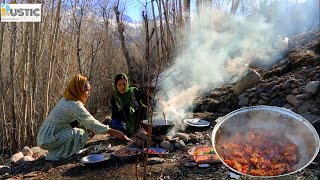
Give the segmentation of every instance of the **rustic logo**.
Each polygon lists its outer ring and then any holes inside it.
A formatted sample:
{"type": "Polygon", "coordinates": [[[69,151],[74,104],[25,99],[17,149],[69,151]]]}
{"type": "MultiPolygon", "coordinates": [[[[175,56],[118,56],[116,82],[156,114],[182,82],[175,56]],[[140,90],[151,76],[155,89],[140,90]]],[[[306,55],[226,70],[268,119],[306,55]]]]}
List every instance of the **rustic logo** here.
{"type": "Polygon", "coordinates": [[[41,4],[1,4],[1,22],[41,22],[41,4]]]}

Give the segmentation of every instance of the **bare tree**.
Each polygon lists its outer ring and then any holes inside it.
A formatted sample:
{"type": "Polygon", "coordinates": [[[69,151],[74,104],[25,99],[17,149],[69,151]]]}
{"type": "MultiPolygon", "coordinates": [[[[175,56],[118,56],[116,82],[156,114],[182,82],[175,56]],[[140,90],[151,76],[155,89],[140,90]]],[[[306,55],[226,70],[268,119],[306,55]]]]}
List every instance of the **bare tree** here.
{"type": "Polygon", "coordinates": [[[7,123],[5,106],[4,97],[4,85],[2,73],[3,69],[2,65],[3,63],[3,58],[2,54],[3,48],[2,49],[3,43],[3,39],[5,28],[6,23],[1,23],[0,26],[0,99],[1,97],[0,104],[0,109],[1,123],[0,121],[2,131],[1,131],[0,135],[2,136],[2,145],[1,149],[4,149],[6,145],[9,141],[8,132],[8,128],[7,123]]]}
{"type": "Polygon", "coordinates": [[[58,0],[57,8],[55,17],[54,24],[52,29],[50,42],[49,45],[50,50],[49,48],[50,53],[48,69],[48,74],[46,80],[47,80],[46,83],[44,94],[45,99],[44,106],[44,114],[43,118],[44,120],[47,116],[49,111],[49,93],[52,79],[53,73],[53,64],[55,59],[56,41],[58,36],[60,20],[61,1],[62,0],[58,0]]]}
{"type": "MultiPolygon", "coordinates": [[[[158,63],[160,66],[161,67],[162,62],[161,64],[160,49],[161,51],[160,45],[160,41],[158,33],[157,23],[155,14],[154,3],[151,3],[152,10],[153,22],[153,26],[154,26],[153,28],[155,32],[156,46],[156,52],[158,60],[158,63]]],[[[145,23],[148,23],[147,20],[144,20],[145,23]]],[[[148,40],[147,38],[146,40],[148,40]]]]}
{"type": "Polygon", "coordinates": [[[186,31],[189,32],[191,31],[191,25],[190,10],[190,0],[184,0],[184,17],[185,21],[186,31]]]}
{"type": "Polygon", "coordinates": [[[236,12],[239,6],[240,2],[240,0],[233,0],[232,2],[230,14],[232,15],[236,14],[236,12]]]}
{"type": "Polygon", "coordinates": [[[16,101],[15,97],[16,93],[14,79],[15,79],[14,75],[14,71],[15,65],[14,67],[16,55],[16,50],[17,30],[17,26],[15,22],[14,22],[12,23],[11,24],[11,36],[10,55],[10,73],[11,95],[10,93],[11,101],[11,106],[10,104],[11,110],[11,120],[12,118],[11,125],[11,131],[10,148],[11,154],[16,151],[18,146],[17,135],[16,136],[18,124],[17,123],[15,107],[16,101]]]}
{"type": "Polygon", "coordinates": [[[78,64],[79,71],[81,75],[82,74],[81,63],[81,58],[80,54],[81,50],[80,44],[81,36],[81,30],[82,24],[84,13],[84,1],[82,5],[79,5],[80,11],[79,9],[79,13],[77,13],[78,4],[78,0],[76,1],[75,2],[75,6],[74,17],[76,28],[76,47],[77,51],[76,55],[78,64]],[[79,18],[76,17],[79,16],[79,18]]]}
{"type": "Polygon", "coordinates": [[[178,5],[179,9],[179,16],[178,14],[179,18],[179,26],[182,27],[183,27],[183,11],[182,0],[179,0],[179,4],[178,2],[179,6],[178,5]]]}
{"type": "MultiPolygon", "coordinates": [[[[171,50],[174,46],[174,41],[171,31],[169,17],[169,7],[168,0],[166,0],[166,4],[165,5],[163,0],[162,0],[162,4],[164,8],[163,10],[164,12],[165,17],[166,29],[166,34],[167,38],[166,43],[167,41],[169,51],[171,51],[171,50]]],[[[168,55],[170,54],[168,53],[167,53],[168,55]]]]}
{"type": "Polygon", "coordinates": [[[102,33],[98,34],[95,34],[93,38],[92,39],[90,54],[91,54],[90,69],[89,74],[88,72],[88,76],[89,80],[91,80],[93,75],[95,66],[96,66],[95,64],[95,60],[97,56],[98,51],[101,47],[102,43],[101,37],[102,39],[102,33]],[[99,37],[96,37],[97,36],[99,37]]]}
{"type": "Polygon", "coordinates": [[[121,19],[120,16],[121,14],[118,8],[119,6],[119,0],[116,6],[114,6],[114,10],[116,17],[117,26],[119,35],[119,37],[121,44],[122,51],[125,57],[127,63],[128,69],[128,76],[132,79],[130,79],[133,84],[138,84],[139,74],[136,73],[139,72],[135,69],[137,69],[137,63],[135,63],[135,61],[134,57],[130,55],[129,51],[125,42],[124,32],[125,30],[124,24],[121,19]]]}

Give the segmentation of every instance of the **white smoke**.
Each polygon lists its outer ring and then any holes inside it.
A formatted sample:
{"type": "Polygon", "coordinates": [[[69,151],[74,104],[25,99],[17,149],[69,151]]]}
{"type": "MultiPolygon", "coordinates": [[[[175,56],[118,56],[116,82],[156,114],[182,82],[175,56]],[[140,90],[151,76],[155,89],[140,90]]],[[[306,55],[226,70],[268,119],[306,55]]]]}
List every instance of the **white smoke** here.
{"type": "Polygon", "coordinates": [[[270,57],[266,54],[272,50],[272,45],[268,37],[275,34],[274,30],[274,25],[267,23],[266,19],[257,17],[251,20],[223,14],[218,10],[207,8],[199,18],[194,21],[190,32],[186,33],[188,47],[176,59],[173,66],[160,75],[161,82],[159,86],[160,89],[158,93],[160,99],[157,107],[155,111],[164,113],[167,119],[175,121],[178,128],[184,128],[181,122],[185,118],[190,118],[187,114],[192,111],[192,107],[195,97],[209,89],[213,89],[225,84],[231,84],[236,82],[243,74],[249,65],[253,62],[258,61],[263,61],[259,64],[268,65],[274,63],[276,56],[270,57]]]}
{"type": "Polygon", "coordinates": [[[271,18],[274,25],[274,29],[277,29],[277,33],[283,36],[290,36],[305,32],[315,28],[319,27],[320,23],[319,5],[319,0],[305,0],[295,1],[290,0],[286,1],[279,1],[276,7],[273,8],[274,10],[268,13],[269,17],[271,18]]]}

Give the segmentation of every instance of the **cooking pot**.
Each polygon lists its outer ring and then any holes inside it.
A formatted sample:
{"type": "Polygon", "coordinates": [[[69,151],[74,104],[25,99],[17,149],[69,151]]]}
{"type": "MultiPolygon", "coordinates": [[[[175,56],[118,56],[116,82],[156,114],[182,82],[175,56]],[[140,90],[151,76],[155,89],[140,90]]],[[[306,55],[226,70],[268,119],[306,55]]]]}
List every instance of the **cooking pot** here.
{"type": "Polygon", "coordinates": [[[152,122],[151,120],[149,125],[148,122],[149,124],[148,120],[143,120],[142,122],[144,129],[148,132],[150,126],[152,129],[152,134],[155,135],[164,135],[168,133],[173,127],[174,125],[173,121],[161,119],[152,119],[152,122]]]}
{"type": "MultiPolygon", "coordinates": [[[[280,134],[291,140],[298,148],[298,163],[293,167],[293,171],[288,173],[275,176],[258,176],[261,177],[279,177],[295,173],[301,170],[310,164],[316,157],[319,151],[319,136],[313,126],[305,119],[301,116],[287,109],[271,106],[252,106],[239,109],[232,112],[223,117],[215,126],[212,133],[212,142],[214,150],[221,162],[232,170],[242,175],[253,176],[251,175],[244,174],[234,169],[224,162],[222,155],[221,149],[223,142],[234,135],[235,133],[240,132],[248,131],[259,128],[269,130],[280,134]]],[[[280,139],[283,136],[279,136],[280,139]]]]}

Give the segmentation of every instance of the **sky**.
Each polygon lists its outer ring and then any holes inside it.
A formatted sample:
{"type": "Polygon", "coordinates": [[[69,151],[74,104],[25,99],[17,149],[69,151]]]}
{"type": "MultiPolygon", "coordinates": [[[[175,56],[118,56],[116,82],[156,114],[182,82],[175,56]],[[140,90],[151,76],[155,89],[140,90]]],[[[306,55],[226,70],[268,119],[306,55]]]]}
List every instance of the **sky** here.
{"type": "MultiPolygon", "coordinates": [[[[142,12],[145,8],[145,4],[147,3],[149,10],[151,7],[150,2],[151,0],[130,0],[126,1],[126,8],[124,12],[124,14],[125,14],[129,16],[135,21],[140,21],[142,20],[142,16],[141,14],[142,12]]],[[[155,2],[154,1],[155,7],[154,5],[155,9],[157,7],[155,2]]]]}
{"type": "MultiPolygon", "coordinates": [[[[132,19],[136,21],[140,21],[142,20],[141,13],[144,9],[146,2],[148,8],[151,9],[151,0],[127,0],[126,3],[127,7],[123,13],[131,17],[132,19]]],[[[195,9],[195,0],[191,0],[191,9],[195,9]]],[[[159,11],[157,9],[157,7],[156,2],[154,2],[155,12],[159,11]]],[[[158,14],[159,13],[156,13],[156,17],[158,14]]],[[[151,13],[150,11],[150,15],[151,17],[151,13]]]]}
{"type": "MultiPolygon", "coordinates": [[[[150,10],[151,8],[151,0],[123,0],[122,4],[123,3],[125,3],[126,10],[125,8],[124,14],[128,15],[129,16],[135,21],[140,21],[142,20],[141,13],[143,11],[146,4],[147,2],[147,6],[150,10]]],[[[191,12],[195,12],[196,10],[195,6],[196,0],[191,0],[191,12]]],[[[288,2],[294,2],[303,3],[307,0],[288,0],[288,2]]],[[[156,2],[154,2],[155,6],[154,7],[156,8],[155,11],[157,12],[157,8],[156,2]]],[[[156,14],[157,17],[157,13],[156,14]]]]}

